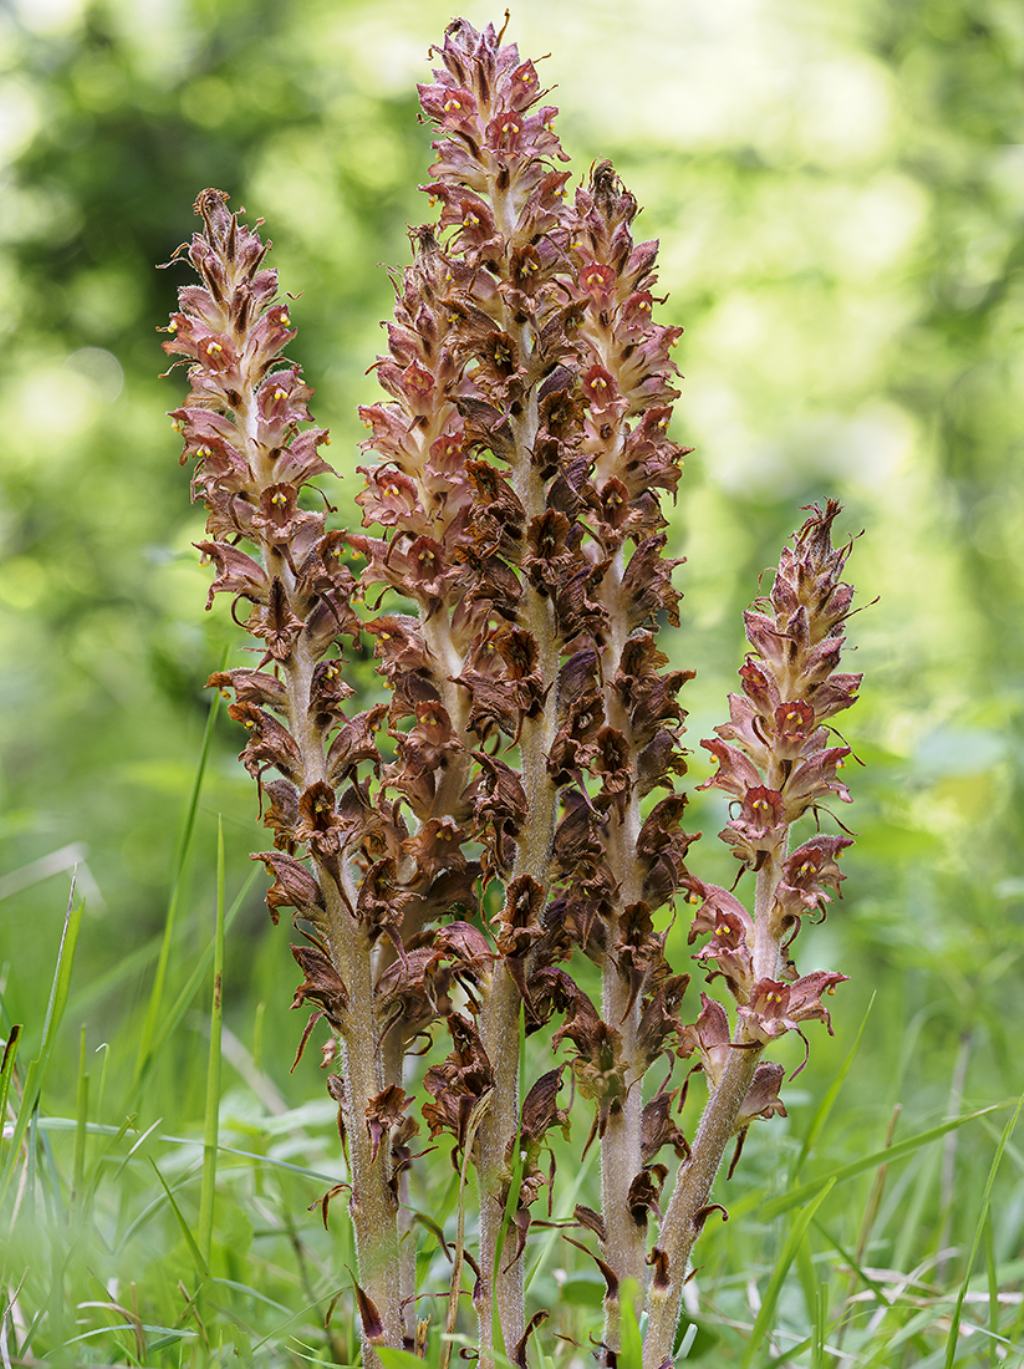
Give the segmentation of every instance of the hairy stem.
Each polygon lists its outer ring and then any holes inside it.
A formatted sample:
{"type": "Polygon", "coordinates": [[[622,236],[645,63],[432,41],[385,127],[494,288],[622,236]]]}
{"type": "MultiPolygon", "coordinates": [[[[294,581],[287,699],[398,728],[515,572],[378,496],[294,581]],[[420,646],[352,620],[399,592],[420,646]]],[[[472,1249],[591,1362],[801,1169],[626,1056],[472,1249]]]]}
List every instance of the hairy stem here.
{"type": "MultiPolygon", "coordinates": [[[[361,1285],[375,1305],[383,1325],[383,1344],[402,1346],[401,1295],[393,1276],[399,1257],[397,1204],[390,1186],[389,1155],[385,1146],[374,1160],[366,1120],[367,1102],[384,1088],[383,1060],[375,1013],[372,947],[366,930],[353,915],[330,868],[319,864],[317,873],[326,904],[329,952],[348,993],[342,1037],[344,1069],[343,1113],[348,1144],[353,1195],[350,1208],[354,1228],[361,1285]]],[[[289,725],[301,757],[304,787],[325,780],[325,737],[310,715],[310,693],[314,663],[305,637],[300,635],[284,668],[289,725]]],[[[268,573],[280,579],[290,597],[296,580],[285,557],[274,548],[264,547],[263,557],[268,573]]],[[[240,413],[255,451],[256,407],[254,398],[240,413]]],[[[379,1363],[364,1328],[364,1364],[379,1363]]],[[[261,462],[260,477],[264,484],[274,479],[269,463],[261,462]]]]}
{"type": "MultiPolygon", "coordinates": [[[[481,1362],[485,1369],[492,1364],[494,1304],[495,1295],[506,1352],[511,1350],[524,1334],[525,1318],[522,1258],[511,1261],[506,1253],[496,1274],[496,1290],[492,1289],[492,1274],[501,1231],[504,1192],[509,1173],[507,1159],[519,1125],[518,1026],[521,997],[504,963],[497,962],[494,969],[491,988],[484,1001],[480,1022],[481,1038],[495,1074],[493,1097],[479,1132],[480,1235],[481,1293],[478,1306],[481,1362]]],[[[557,805],[557,793],[546,764],[556,727],[559,649],[552,605],[530,583],[523,581],[521,624],[533,635],[539,647],[538,668],[546,690],[545,706],[538,717],[524,719],[520,738],[523,787],[527,802],[527,827],[520,839],[513,877],[529,875],[546,887],[557,805]]],[[[515,427],[516,455],[511,481],[529,520],[545,512],[544,487],[532,459],[538,428],[538,404],[535,386],[515,427]]],[[[515,328],[522,359],[525,364],[532,350],[532,340],[525,324],[515,328]]],[[[496,208],[503,202],[495,196],[496,208]]]]}
{"type": "Polygon", "coordinates": [[[515,1139],[518,1122],[518,1019],[521,1000],[517,987],[502,963],[497,963],[481,1016],[480,1036],[494,1073],[494,1087],[490,1105],[481,1123],[477,1141],[477,1161],[480,1214],[480,1292],[477,1300],[481,1365],[493,1367],[495,1306],[507,1354],[523,1334],[525,1319],[522,1259],[512,1261],[507,1241],[495,1272],[504,1213],[504,1198],[510,1173],[507,1155],[515,1139]]]}
{"type": "MultiPolygon", "coordinates": [[[[480,1189],[480,1240],[481,1294],[478,1307],[482,1366],[494,1364],[489,1352],[494,1349],[492,1273],[502,1225],[503,1197],[509,1174],[507,1159],[518,1128],[519,1098],[518,1073],[518,1025],[521,1000],[519,991],[503,961],[495,964],[490,989],[484,999],[480,1020],[481,1039],[495,1075],[492,1102],[481,1125],[478,1140],[478,1166],[480,1189]]],[[[539,718],[524,722],[522,739],[523,783],[528,805],[528,826],[520,842],[513,878],[526,873],[545,885],[555,821],[557,793],[547,771],[546,758],[554,733],[555,714],[554,681],[558,659],[548,605],[540,599],[539,607],[547,613],[541,660],[545,682],[551,682],[546,708],[539,718]]],[[[522,1258],[511,1262],[506,1251],[497,1274],[496,1297],[505,1347],[509,1350],[522,1338],[525,1324],[522,1258]]],[[[532,588],[526,595],[539,600],[532,588]]]]}
{"type": "Polygon", "coordinates": [[[738,1049],[733,1051],[705,1108],[693,1146],[691,1158],[681,1170],[660,1232],[659,1243],[668,1256],[668,1282],[663,1284],[652,1282],[647,1301],[648,1317],[643,1356],[643,1369],[658,1369],[671,1362],[689,1256],[700,1231],[699,1213],[706,1204],[726,1147],[733,1134],[737,1115],[753,1077],[760,1049],[738,1049]]]}
{"type": "MultiPolygon", "coordinates": [[[[611,962],[605,965],[603,1007],[605,1019],[622,1033],[622,1057],[627,1067],[627,1086],[631,1084],[621,1109],[610,1116],[601,1145],[602,1213],[605,1225],[604,1257],[622,1283],[630,1279],[634,1284],[634,1306],[642,1297],[647,1269],[645,1229],[634,1220],[629,1209],[628,1196],[631,1183],[641,1169],[641,1127],[643,1103],[639,1074],[631,1068],[636,1052],[636,1033],[640,1012],[638,1000],[627,1011],[629,985],[611,962]]],[[[620,1334],[619,1321],[620,1302],[610,1298],[605,1305],[604,1343],[612,1350],[618,1350],[620,1334]]]]}
{"type": "MultiPolygon", "coordinates": [[[[375,1017],[371,950],[365,929],[347,912],[326,870],[321,873],[331,924],[330,945],[335,962],[349,992],[342,1037],[344,1064],[344,1110],[349,1151],[352,1192],[350,1208],[355,1234],[360,1281],[365,1292],[374,1303],[383,1326],[382,1344],[401,1347],[403,1326],[400,1283],[396,1276],[400,1263],[397,1202],[390,1186],[388,1149],[382,1146],[375,1160],[366,1123],[366,1102],[384,1088],[383,1062],[375,1017]]],[[[377,1358],[364,1333],[363,1364],[377,1365],[377,1358]]]]}
{"type": "MultiPolygon", "coordinates": [[[[667,1282],[652,1283],[647,1300],[648,1317],[643,1356],[643,1369],[660,1369],[671,1361],[690,1253],[702,1227],[701,1211],[706,1205],[728,1143],[735,1133],[737,1119],[763,1049],[759,1042],[742,1039],[729,1057],[715,1088],[711,1091],[693,1144],[691,1157],[680,1170],[659,1237],[659,1245],[668,1258],[667,1282]]],[[[770,916],[779,875],[778,860],[767,860],[758,874],[755,898],[755,977],[771,977],[776,972],[780,955],[778,941],[770,932],[770,916]]]]}
{"type": "MultiPolygon", "coordinates": [[[[621,1053],[628,1091],[621,1110],[611,1113],[601,1144],[602,1212],[606,1231],[603,1256],[621,1281],[633,1280],[638,1308],[642,1302],[646,1273],[646,1232],[631,1216],[628,1200],[629,1188],[642,1166],[641,1128],[643,1107],[642,1066],[637,1060],[637,1033],[640,1019],[642,987],[636,993],[609,953],[603,966],[603,1018],[621,1033],[621,1053]]],[[[608,926],[609,949],[617,942],[621,910],[642,898],[642,881],[635,854],[641,823],[635,774],[623,811],[609,814],[608,867],[618,887],[617,909],[608,926]]],[[[625,556],[619,551],[600,589],[609,617],[609,634],[604,648],[605,710],[608,724],[621,732],[629,744],[629,755],[635,756],[629,717],[613,686],[626,637],[624,619],[619,600],[625,556]]],[[[610,1298],[605,1305],[604,1343],[612,1350],[618,1350],[620,1302],[610,1298]]]]}

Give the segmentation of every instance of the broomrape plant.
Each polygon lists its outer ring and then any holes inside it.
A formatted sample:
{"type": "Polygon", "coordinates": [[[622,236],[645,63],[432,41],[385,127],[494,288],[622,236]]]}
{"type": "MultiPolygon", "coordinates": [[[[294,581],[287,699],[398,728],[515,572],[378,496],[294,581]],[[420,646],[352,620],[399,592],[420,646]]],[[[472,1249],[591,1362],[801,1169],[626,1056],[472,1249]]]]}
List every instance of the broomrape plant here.
{"type": "Polygon", "coordinates": [[[841,579],[850,547],[832,545],[837,503],[815,508],[781,555],[770,592],[744,616],[750,650],[717,737],[702,743],[719,765],[707,784],[729,794],[733,813],[721,835],[739,863],[734,891],[703,883],[688,866],[679,690],[692,673],[670,669],[656,634],[680,623],[660,497],[676,493],[684,451],[666,435],[676,391],[670,349],[682,330],[654,321],[657,242],[633,240],[636,201],[604,162],[574,192],[537,67],[496,31],[450,24],[432,81],[418,88],[423,111],[438,133],[428,186],[438,222],[412,231],[412,262],[394,277],[395,307],[375,373],[385,396],[367,408],[361,532],[329,527],[313,481],[330,474],[300,369],[283,355],[297,334],[261,237],[209,189],[195,202],[203,225],[183,251],[201,281],[181,288],[164,350],[187,359],[190,395],[173,416],[193,464],[192,493],[209,511],[202,551],[239,624],[255,641],[252,664],[212,675],[248,736],[240,759],[256,781],[273,849],[256,854],[270,875],[269,910],[290,909],[301,936],[296,1004],[311,1008],[298,1054],[320,1022],[348,1165],[350,1196],[366,1363],[384,1346],[424,1349],[407,1178],[419,1146],[411,1089],[424,1051],[422,1122],[432,1138],[449,1137],[455,1169],[476,1171],[477,1239],[457,1242],[447,1330],[455,1329],[463,1268],[471,1272],[481,1361],[526,1363],[527,1339],[544,1314],[525,1319],[524,1258],[536,1204],[555,1179],[544,1153],[555,1128],[601,1150],[601,1211],[576,1206],[572,1242],[594,1256],[606,1285],[602,1360],[615,1363],[626,1294],[642,1314],[644,1369],[670,1364],[692,1247],[712,1210],[712,1183],[731,1145],[730,1175],[752,1121],[782,1113],[782,1067],[764,1054],[781,1035],[830,1018],[822,1000],[845,976],[819,971],[799,977],[790,954],[801,925],[839,892],[844,834],[791,838],[793,826],[850,797],[838,774],[849,748],[832,744],[831,718],[854,702],[860,677],[838,671],[853,590],[841,579]],[[677,902],[693,905],[694,960],[734,1003],[694,995],[664,951],[677,902]],[[371,643],[390,702],[355,712],[345,663],[371,643]],[[520,1088],[520,1039],[552,1025],[553,1068],[520,1088]],[[689,1075],[703,1075],[705,1108],[689,1138],[682,1127],[689,1075]],[[601,974],[600,1002],[577,982],[587,959],[601,974]]]}

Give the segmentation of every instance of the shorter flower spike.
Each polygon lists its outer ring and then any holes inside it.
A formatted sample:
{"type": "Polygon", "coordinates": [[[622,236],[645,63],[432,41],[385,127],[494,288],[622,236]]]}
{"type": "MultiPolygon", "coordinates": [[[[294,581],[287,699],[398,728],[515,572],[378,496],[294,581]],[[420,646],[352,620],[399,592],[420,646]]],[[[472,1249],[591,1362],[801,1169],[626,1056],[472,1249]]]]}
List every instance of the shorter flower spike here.
{"type": "Polygon", "coordinates": [[[729,695],[729,720],[701,744],[717,762],[716,773],[700,787],[721,789],[730,797],[731,817],[720,835],[756,882],[753,911],[735,893],[686,876],[687,899],[697,905],[688,940],[708,939],[693,958],[708,969],[708,981],[720,977],[736,1005],[732,1019],[724,1004],[702,993],[699,1018],[679,1034],[678,1054],[694,1057],[707,1082],[708,1099],[689,1157],[680,1170],[657,1241],[656,1277],[648,1291],[644,1369],[659,1369],[670,1360],[690,1253],[710,1206],[708,1199],[729,1138],[737,1138],[726,1178],[731,1178],[753,1121],[787,1115],[780,1094],[783,1066],[760,1058],[764,1050],[790,1031],[802,1037],[805,1055],[794,1074],[808,1063],[804,1024],[820,1020],[831,1034],[832,1022],[824,1001],[847,976],[822,970],[799,976],[789,954],[805,913],[823,912],[844,878],[837,861],[853,839],[817,832],[791,851],[792,828],[804,818],[829,816],[831,799],[851,800],[837,772],[850,753],[848,746],[831,746],[831,718],[855,701],[861,677],[838,671],[854,591],[842,578],[852,543],[834,547],[830,533],[841,508],[831,499],[823,507],[816,506],[780,556],[771,591],[744,615],[751,652],[740,671],[741,692],[729,695]]]}

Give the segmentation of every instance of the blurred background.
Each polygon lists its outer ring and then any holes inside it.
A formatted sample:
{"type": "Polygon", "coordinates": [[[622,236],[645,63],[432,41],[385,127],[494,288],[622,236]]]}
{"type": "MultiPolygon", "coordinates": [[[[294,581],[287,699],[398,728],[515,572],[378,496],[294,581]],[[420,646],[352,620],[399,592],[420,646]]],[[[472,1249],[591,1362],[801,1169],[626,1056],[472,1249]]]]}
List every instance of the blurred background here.
{"type": "MultiPolygon", "coordinates": [[[[1021,774],[1024,523],[1022,440],[1024,257],[1024,12],[1010,0],[630,0],[517,0],[509,33],[543,65],[577,174],[607,155],[645,208],[638,231],[661,239],[662,318],[687,327],[677,357],[685,377],[673,433],[694,447],[671,526],[684,566],[684,628],[665,643],[678,664],[700,669],[689,694],[691,746],[719,720],[742,653],[740,612],[807,502],[838,494],[859,540],[850,569],[866,609],[849,624],[866,687],[846,726],[858,757],[846,900],[797,950],[804,969],[827,964],[852,976],[836,1003],[837,1041],[815,1036],[811,1067],[789,1090],[790,1118],[752,1137],[737,1191],[776,1185],[780,1159],[798,1146],[875,993],[862,1044],[818,1150],[836,1164],[881,1147],[898,1102],[897,1139],[1022,1090],[1024,864],[1021,774]]],[[[183,1006],[141,1093],[130,1089],[137,1032],[149,995],[209,706],[201,684],[238,637],[223,613],[203,614],[207,579],[189,545],[201,532],[166,412],[180,400],[182,377],[164,378],[157,336],[181,274],[154,270],[192,230],[192,198],[214,184],[264,219],[301,334],[296,345],[343,481],[330,487],[342,520],[352,518],[359,404],[375,395],[371,364],[391,295],[384,267],[407,260],[406,225],[425,221],[429,132],[417,122],[416,86],[452,12],[436,0],[9,0],[0,10],[0,982],[0,1033],[23,1021],[27,1060],[40,1039],[72,865],[87,901],[61,1039],[49,1067],[43,1112],[74,1117],[81,1026],[93,1076],[109,1060],[100,1124],[197,1136],[206,1085],[206,980],[183,1006]]],[[[287,1076],[297,1024],[286,1012],[294,977],[285,929],[269,927],[257,882],[242,896],[227,944],[226,1020],[237,1053],[225,1068],[222,1124],[237,1147],[337,1173],[336,1143],[313,1061],[287,1076]]],[[[925,1282],[960,1278],[1001,1113],[921,1151],[890,1178],[861,1254],[879,1267],[930,1267],[925,1282]],[[921,1241],[900,1234],[908,1210],[919,1216],[921,1241]]],[[[250,876],[247,853],[264,843],[234,728],[216,721],[166,970],[169,998],[201,963],[212,936],[216,817],[223,815],[230,899],[250,876]]],[[[289,1287],[346,1284],[338,1248],[302,1210],[324,1185],[277,1168],[268,1179],[241,1166],[234,1180],[257,1204],[222,1197],[224,1245],[265,1254],[285,1309],[297,1307],[289,1287]]],[[[134,1228],[155,1190],[151,1169],[129,1184],[134,1156],[91,1266],[70,1301],[136,1277],[142,1319],[151,1287],[172,1300],[182,1238],[166,1208],[134,1228]]],[[[1010,1147],[997,1182],[991,1248],[1018,1280],[1006,1317],[1018,1319],[1024,1156],[1010,1147]]],[[[742,1240],[732,1225],[709,1239],[716,1298],[748,1322],[742,1240]]],[[[693,864],[708,878],[729,878],[716,799],[695,794],[690,824],[706,832],[693,864]]],[[[853,1248],[870,1202],[870,1176],[847,1185],[832,1235],[853,1248]]],[[[20,1295],[26,1320],[67,1273],[51,1244],[20,1295]]],[[[194,1148],[152,1150],[189,1212],[194,1148]]],[[[543,1280],[589,1284],[564,1249],[551,1252],[543,1280]]],[[[768,1268],[778,1233],[765,1224],[755,1249],[768,1268]]],[[[466,15],[478,25],[501,14],[472,0],[466,15]]],[[[709,769],[697,750],[692,784],[709,769]]]]}

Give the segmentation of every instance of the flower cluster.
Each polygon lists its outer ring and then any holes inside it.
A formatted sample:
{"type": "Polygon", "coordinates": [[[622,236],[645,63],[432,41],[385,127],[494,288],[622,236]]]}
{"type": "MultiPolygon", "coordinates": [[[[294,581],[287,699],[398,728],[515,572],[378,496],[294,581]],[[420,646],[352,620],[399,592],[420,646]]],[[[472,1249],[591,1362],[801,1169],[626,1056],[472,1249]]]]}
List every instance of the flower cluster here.
{"type": "Polygon", "coordinates": [[[751,651],[740,670],[741,692],[729,695],[730,721],[716,728],[716,737],[701,743],[718,762],[716,773],[700,787],[721,789],[730,796],[732,814],[720,837],[756,881],[753,915],[733,892],[691,878],[688,897],[699,906],[690,928],[690,942],[709,937],[695,958],[710,980],[721,978],[737,1006],[733,1025],[723,1004],[703,994],[698,1020],[687,1030],[683,1050],[695,1052],[708,1084],[708,1100],[690,1163],[682,1172],[659,1237],[662,1283],[651,1289],[644,1365],[656,1369],[670,1354],[688,1258],[725,1144],[737,1137],[730,1176],[752,1120],[786,1114],[779,1093],[784,1078],[781,1064],[761,1059],[762,1049],[791,1030],[803,1037],[804,1024],[816,1020],[833,1030],[824,1000],[847,976],[822,970],[799,977],[789,952],[805,917],[825,910],[845,878],[836,862],[851,838],[818,832],[791,850],[791,829],[807,816],[818,824],[835,798],[848,803],[850,796],[837,771],[851,753],[847,746],[831,746],[832,718],[855,701],[861,676],[838,672],[854,590],[841,578],[853,543],[833,546],[832,529],[841,508],[830,499],[822,509],[816,505],[781,555],[769,594],[744,615],[751,651]],[[714,1132],[715,1146],[700,1144],[714,1132]]]}
{"type": "MultiPolygon", "coordinates": [[[[229,211],[225,193],[207,189],[195,203],[204,226],[183,249],[201,284],[182,286],[163,350],[187,360],[190,394],[171,416],[183,439],[183,461],[193,460],[192,498],[206,504],[208,539],[196,546],[217,567],[207,607],[219,593],[231,596],[232,614],[257,644],[255,665],[214,674],[208,682],[233,698],[227,712],[249,734],[240,759],[259,784],[264,823],[273,831],[274,850],[258,854],[273,879],[267,898],[272,915],[291,907],[306,940],[293,951],[304,976],[294,1000],[314,1009],[302,1045],[316,1022],[324,1018],[343,1043],[343,1071],[328,1082],[339,1101],[358,1201],[353,1206],[367,1306],[380,1309],[382,1335],[394,1341],[401,1329],[397,1305],[386,1297],[387,1264],[397,1258],[397,1204],[390,1153],[381,1144],[383,1073],[378,1055],[369,949],[383,936],[395,936],[402,901],[392,897],[398,848],[395,819],[372,802],[367,777],[381,764],[374,738],[380,710],[351,714],[343,707],[354,692],[344,680],[338,638],[361,631],[352,607],[354,577],[343,561],[344,539],[326,528],[324,511],[303,507],[312,480],[331,471],[318,453],[328,434],[310,425],[310,389],[282,353],[296,336],[290,306],[280,300],[276,272],[263,266],[268,244],[229,211]],[[352,868],[363,870],[357,890],[352,868]]],[[[409,1138],[396,1122],[400,1145],[409,1138]]]]}
{"type": "Polygon", "coordinates": [[[574,1214],[606,1283],[603,1359],[615,1364],[623,1288],[648,1310],[645,1369],[658,1369],[670,1357],[682,1285],[725,1146],[755,1119],[782,1113],[780,1065],[761,1056],[774,1039],[816,1018],[831,1026],[822,999],[844,976],[795,973],[788,952],[803,920],[838,894],[843,836],[814,835],[790,852],[790,827],[848,795],[837,773],[849,749],[831,745],[829,720],[855,698],[859,677],[837,673],[851,591],[841,578],[849,548],[831,545],[837,505],[815,510],[782,557],[770,596],[746,616],[751,653],[711,750],[734,810],[722,835],[758,886],[753,909],[688,869],[680,691],[692,672],[670,668],[657,633],[680,622],[662,500],[676,495],[686,452],[667,433],[678,391],[671,351],[682,330],[657,322],[657,242],[636,240],[637,202],[603,161],[573,190],[537,68],[495,30],[451,23],[420,105],[437,134],[427,186],[438,220],[411,233],[412,261],[393,276],[394,308],[374,371],[384,396],[359,410],[366,427],[358,529],[331,527],[316,480],[329,474],[300,370],[283,356],[296,332],[261,239],[211,190],[196,201],[204,226],[185,250],[202,283],[184,286],[163,347],[189,364],[190,397],[173,415],[209,521],[199,549],[217,568],[209,599],[225,593],[257,661],[210,677],[249,736],[240,758],[256,781],[274,849],[257,854],[270,875],[269,910],[290,909],[304,940],[293,951],[303,976],[293,1002],[311,1009],[298,1054],[321,1022],[332,1033],[323,1054],[349,1160],[366,1362],[376,1363],[375,1345],[421,1347],[410,1175],[418,1109],[434,1143],[446,1136],[460,1177],[474,1165],[480,1193],[475,1251],[459,1235],[448,1330],[455,1329],[463,1265],[472,1270],[482,1363],[526,1360],[524,1255],[538,1201],[556,1183],[550,1133],[570,1134],[569,1088],[591,1113],[580,1147],[601,1147],[601,1211],[579,1206],[574,1214]],[[736,1016],[705,994],[698,1010],[665,950],[679,895],[698,905],[689,940],[709,937],[694,959],[734,997],[736,1016]],[[358,711],[344,656],[370,644],[387,701],[358,711]],[[548,1032],[557,1061],[519,1096],[519,1032],[548,1032]],[[676,1072],[692,1058],[709,1086],[704,1118],[689,1140],[677,1120],[688,1091],[676,1072]]]}
{"type": "Polygon", "coordinates": [[[740,671],[742,693],[729,695],[730,721],[716,728],[716,738],[701,743],[718,761],[717,772],[701,787],[722,789],[732,797],[734,813],[721,835],[745,869],[756,871],[761,884],[770,891],[756,931],[739,900],[722,888],[693,885],[703,902],[690,934],[710,933],[711,938],[697,958],[714,964],[737,1000],[747,1033],[762,1044],[809,1017],[829,1021],[819,997],[844,978],[840,975],[811,975],[797,981],[788,952],[805,916],[825,909],[844,878],[836,861],[852,838],[816,834],[790,853],[789,830],[808,814],[818,820],[834,799],[850,802],[849,792],[838,773],[851,753],[848,746],[832,744],[831,718],[854,703],[862,676],[838,672],[853,591],[841,578],[852,543],[834,548],[830,534],[840,506],[830,500],[823,509],[816,507],[781,556],[770,595],[744,615],[751,652],[740,671]]]}

